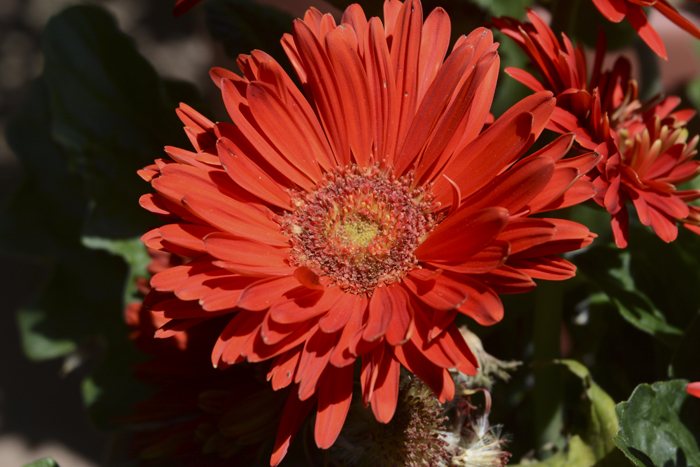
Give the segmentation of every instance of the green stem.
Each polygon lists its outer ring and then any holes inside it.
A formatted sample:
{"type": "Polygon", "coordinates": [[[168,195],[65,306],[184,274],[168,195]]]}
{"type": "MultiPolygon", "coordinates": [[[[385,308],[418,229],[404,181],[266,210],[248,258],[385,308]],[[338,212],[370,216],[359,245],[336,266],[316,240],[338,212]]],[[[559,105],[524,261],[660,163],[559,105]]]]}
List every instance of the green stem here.
{"type": "Polygon", "coordinates": [[[561,330],[563,297],[562,284],[554,282],[540,282],[536,290],[535,307],[535,321],[534,338],[535,346],[534,357],[536,364],[534,371],[535,377],[534,399],[536,412],[535,417],[535,430],[538,447],[538,452],[540,459],[545,459],[553,453],[552,448],[563,449],[565,439],[561,432],[563,421],[564,374],[562,366],[547,364],[560,357],[560,334],[561,330]]]}
{"type": "Polygon", "coordinates": [[[635,51],[639,61],[640,75],[640,80],[639,87],[641,100],[647,100],[663,91],[662,86],[658,61],[658,57],[640,37],[636,37],[633,43],[635,51]]]}
{"type": "Polygon", "coordinates": [[[556,0],[552,9],[552,15],[551,28],[557,37],[560,37],[560,33],[565,33],[570,38],[574,36],[573,31],[576,20],[576,16],[578,9],[579,0],[556,0]]]}

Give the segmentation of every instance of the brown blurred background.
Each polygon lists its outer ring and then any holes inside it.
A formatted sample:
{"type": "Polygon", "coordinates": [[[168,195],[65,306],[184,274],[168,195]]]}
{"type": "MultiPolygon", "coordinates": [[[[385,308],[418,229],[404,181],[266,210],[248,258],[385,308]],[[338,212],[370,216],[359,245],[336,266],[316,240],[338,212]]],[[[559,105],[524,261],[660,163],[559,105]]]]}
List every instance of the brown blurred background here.
{"type": "MultiPolygon", "coordinates": [[[[21,170],[4,137],[4,127],[9,117],[22,103],[28,81],[41,73],[40,32],[51,16],[69,5],[80,3],[95,3],[104,6],[116,16],[121,28],[134,38],[140,50],[163,76],[193,82],[210,102],[216,102],[218,91],[209,81],[208,70],[213,65],[234,69],[235,64],[209,36],[204,26],[203,12],[201,6],[179,19],[172,18],[171,10],[176,0],[96,0],[88,2],[73,0],[0,0],[0,209],[5,205],[22,176],[21,170]]],[[[80,374],[70,374],[64,378],[59,377],[62,361],[32,363],[22,355],[14,311],[31,297],[41,285],[42,269],[24,259],[4,256],[0,260],[0,415],[0,466],[15,467],[50,455],[63,467],[84,467],[101,465],[110,438],[92,428],[83,412],[80,397],[80,374]]],[[[700,73],[700,65],[694,48],[699,45],[691,37],[654,11],[650,21],[663,38],[669,55],[669,61],[659,63],[665,91],[672,93],[700,73]]],[[[311,4],[323,11],[339,12],[321,0],[266,0],[259,2],[277,6],[298,18],[311,4]]]]}

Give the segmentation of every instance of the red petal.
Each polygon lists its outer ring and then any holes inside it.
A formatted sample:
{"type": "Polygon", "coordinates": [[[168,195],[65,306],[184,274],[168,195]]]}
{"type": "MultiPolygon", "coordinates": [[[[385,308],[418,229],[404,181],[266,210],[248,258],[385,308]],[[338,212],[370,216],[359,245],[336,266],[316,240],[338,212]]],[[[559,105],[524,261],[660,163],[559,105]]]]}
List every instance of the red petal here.
{"type": "Polygon", "coordinates": [[[330,362],[333,366],[342,367],[355,363],[356,357],[350,350],[351,339],[357,334],[361,327],[363,318],[367,307],[367,298],[361,297],[355,302],[353,311],[347,323],[342,329],[341,335],[331,355],[330,362]]]}
{"type": "Polygon", "coordinates": [[[387,347],[384,353],[372,394],[370,399],[373,412],[377,421],[381,423],[387,423],[392,419],[396,409],[398,399],[400,372],[400,363],[394,356],[390,347],[387,347]]]}
{"type": "Polygon", "coordinates": [[[342,428],[352,401],[354,368],[350,366],[339,368],[328,366],[318,389],[318,406],[314,430],[315,442],[320,449],[327,449],[334,444],[342,428]]]}
{"type": "Polygon", "coordinates": [[[319,326],[322,331],[329,333],[335,332],[343,328],[348,322],[354,313],[361,314],[364,309],[362,305],[362,299],[357,295],[349,293],[342,293],[338,301],[331,306],[327,314],[319,320],[319,326]]]}
{"type": "Polygon", "coordinates": [[[284,299],[277,302],[270,308],[269,313],[272,319],[277,322],[282,324],[297,323],[307,320],[325,313],[345,294],[336,287],[324,291],[320,291],[304,289],[300,289],[298,293],[289,293],[285,295],[290,299],[284,299]]]}
{"type": "Polygon", "coordinates": [[[300,399],[304,400],[312,396],[315,392],[318,381],[327,365],[330,358],[331,352],[338,337],[337,333],[331,334],[315,331],[307,341],[303,349],[295,378],[295,382],[299,383],[299,387],[298,394],[300,399]]]}
{"type": "Polygon", "coordinates": [[[399,106],[397,100],[396,87],[391,60],[383,28],[379,18],[370,18],[368,30],[365,63],[371,95],[374,127],[373,132],[373,139],[376,146],[376,157],[380,160],[385,159],[387,164],[392,163],[394,155],[394,148],[396,144],[396,137],[399,106]]]}
{"type": "Polygon", "coordinates": [[[505,208],[512,214],[518,213],[522,208],[542,194],[543,190],[548,189],[551,183],[555,169],[554,161],[548,157],[543,156],[517,163],[514,167],[495,179],[474,195],[464,201],[470,205],[469,209],[474,211],[488,207],[497,206],[505,208]]]}
{"type": "Polygon", "coordinates": [[[396,22],[391,45],[391,56],[396,84],[396,94],[399,100],[399,118],[397,123],[398,141],[404,141],[416,111],[418,93],[419,59],[423,20],[422,6],[418,0],[406,0],[402,7],[396,22]]]}
{"type": "Polygon", "coordinates": [[[646,15],[641,7],[630,3],[627,7],[627,12],[626,17],[629,22],[648,46],[658,55],[667,60],[667,54],[662,40],[656,31],[652,27],[648,21],[646,15]]]}
{"type": "Polygon", "coordinates": [[[624,19],[627,12],[627,6],[625,0],[593,0],[593,2],[600,12],[611,22],[618,23],[624,19]]]}
{"type": "Polygon", "coordinates": [[[293,37],[301,60],[307,73],[308,85],[312,92],[316,107],[336,159],[341,166],[351,163],[348,139],[344,120],[337,110],[342,108],[342,103],[337,81],[329,59],[323,47],[316,36],[304,22],[296,20],[293,25],[293,37]]]}
{"type": "Polygon", "coordinates": [[[386,342],[392,346],[401,345],[409,339],[413,329],[414,312],[404,288],[396,284],[395,286],[386,287],[389,294],[390,294],[393,305],[393,312],[391,320],[385,334],[386,342]]]}
{"type": "Polygon", "coordinates": [[[296,389],[292,388],[289,395],[280,421],[270,462],[271,467],[277,466],[284,458],[295,435],[311,410],[316,401],[314,397],[304,401],[299,400],[296,389]]]}
{"type": "Polygon", "coordinates": [[[364,330],[362,337],[366,342],[372,342],[384,335],[391,321],[394,309],[398,305],[395,304],[391,293],[387,291],[387,287],[377,287],[374,291],[369,303],[369,317],[364,330]]]}
{"type": "Polygon", "coordinates": [[[314,153],[325,149],[320,142],[313,147],[310,143],[314,140],[316,135],[313,129],[300,127],[303,121],[294,117],[290,109],[284,104],[271,86],[257,81],[250,84],[247,89],[247,98],[251,112],[262,133],[269,139],[287,160],[306,175],[311,181],[318,182],[322,176],[314,153]]]}
{"type": "Polygon", "coordinates": [[[543,256],[541,257],[526,259],[517,259],[509,260],[508,264],[535,279],[556,280],[565,280],[575,276],[576,267],[568,261],[556,256],[543,256]]]}
{"type": "Polygon", "coordinates": [[[289,291],[301,286],[298,281],[294,276],[286,276],[282,277],[274,277],[260,280],[248,286],[241,295],[238,302],[238,306],[247,310],[256,311],[261,311],[269,308],[278,301],[284,300],[283,295],[289,291]]]}
{"type": "Polygon", "coordinates": [[[458,264],[465,261],[489,244],[495,238],[508,222],[509,213],[506,209],[498,207],[491,207],[475,212],[468,205],[442,222],[415,251],[416,257],[421,261],[429,261],[448,262],[454,264],[458,264]]]}
{"type": "Polygon", "coordinates": [[[421,353],[411,341],[405,344],[394,348],[395,356],[403,366],[423,380],[433,391],[441,402],[454,398],[454,384],[448,370],[436,366],[421,353]]]}
{"type": "Polygon", "coordinates": [[[338,84],[338,88],[351,151],[357,164],[361,167],[365,167],[369,164],[371,150],[373,123],[371,119],[370,94],[366,71],[357,53],[358,43],[356,34],[353,30],[342,26],[330,32],[325,38],[326,49],[338,84]]]}
{"type": "Polygon", "coordinates": [[[688,394],[692,395],[692,396],[700,398],[700,382],[691,382],[686,386],[686,390],[688,394]]]}
{"type": "Polygon", "coordinates": [[[507,67],[505,70],[506,73],[513,78],[527,87],[536,92],[545,91],[546,89],[543,84],[534,77],[534,76],[527,72],[513,67],[507,67]]]}
{"type": "Polygon", "coordinates": [[[543,219],[527,218],[518,218],[511,220],[501,233],[498,238],[502,240],[508,241],[511,247],[510,252],[511,255],[519,252],[547,242],[554,237],[556,230],[556,225],[543,219]]]}
{"type": "Polygon", "coordinates": [[[700,30],[690,21],[684,17],[670,4],[665,0],[658,0],[653,6],[661,13],[683,29],[694,36],[695,38],[700,39],[700,30]]]}
{"type": "Polygon", "coordinates": [[[227,363],[233,363],[239,360],[241,350],[248,340],[254,338],[264,319],[264,315],[259,313],[253,313],[243,310],[237,313],[226,326],[218,338],[213,348],[211,356],[213,366],[217,368],[221,360],[227,363]]]}
{"type": "Polygon", "coordinates": [[[266,170],[263,170],[242,151],[230,140],[225,137],[221,137],[217,142],[217,148],[219,157],[228,174],[234,182],[252,194],[267,202],[285,209],[291,210],[291,205],[289,195],[281,185],[274,179],[269,174],[266,170]]]}
{"type": "MultiPolygon", "coordinates": [[[[546,125],[555,106],[555,101],[551,92],[545,91],[527,97],[514,105],[486,130],[451,160],[444,172],[461,187],[463,196],[468,197],[491,180],[507,165],[514,161],[526,150],[539,135],[546,125]]],[[[438,177],[435,182],[436,201],[447,201],[446,192],[448,188],[438,177]]]]}
{"type": "Polygon", "coordinates": [[[204,244],[207,251],[213,256],[224,261],[234,267],[239,265],[245,268],[260,269],[267,275],[291,275],[295,270],[288,264],[288,248],[276,248],[269,245],[252,240],[245,239],[226,233],[215,232],[205,237],[204,244]]]}
{"type": "Polygon", "coordinates": [[[291,350],[275,358],[267,375],[267,380],[271,382],[272,389],[276,391],[285,387],[292,383],[301,352],[301,348],[296,350],[291,350]]]}

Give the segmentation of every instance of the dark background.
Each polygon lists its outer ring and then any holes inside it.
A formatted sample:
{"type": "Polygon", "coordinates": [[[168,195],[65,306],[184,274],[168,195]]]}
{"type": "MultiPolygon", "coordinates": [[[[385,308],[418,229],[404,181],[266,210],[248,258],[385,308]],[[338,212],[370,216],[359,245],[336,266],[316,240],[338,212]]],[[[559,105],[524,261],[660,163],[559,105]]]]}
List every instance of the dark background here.
{"type": "MultiPolygon", "coordinates": [[[[62,466],[79,467],[100,465],[110,438],[90,426],[83,411],[80,396],[80,370],[61,378],[62,361],[32,362],[24,358],[15,320],[15,310],[40,289],[46,274],[41,265],[26,258],[3,255],[0,262],[0,465],[14,467],[51,454],[62,466]]],[[[140,50],[154,65],[161,75],[193,82],[216,110],[217,90],[209,81],[207,71],[214,64],[232,69],[236,66],[210,38],[204,27],[202,8],[196,8],[182,18],[174,19],[170,11],[176,0],[102,0],[90,2],[103,5],[117,17],[121,28],[134,38],[140,50]]],[[[0,209],[6,204],[22,176],[21,169],[4,138],[4,128],[8,119],[22,102],[28,82],[41,72],[40,33],[49,17],[66,6],[81,2],[68,0],[0,0],[0,209]]],[[[669,62],[660,63],[665,89],[670,92],[700,73],[700,67],[691,37],[659,15],[653,13],[651,21],[663,38],[669,53],[669,62]]],[[[301,16],[307,7],[313,4],[323,11],[335,11],[319,0],[267,0],[295,16],[301,16]]]]}

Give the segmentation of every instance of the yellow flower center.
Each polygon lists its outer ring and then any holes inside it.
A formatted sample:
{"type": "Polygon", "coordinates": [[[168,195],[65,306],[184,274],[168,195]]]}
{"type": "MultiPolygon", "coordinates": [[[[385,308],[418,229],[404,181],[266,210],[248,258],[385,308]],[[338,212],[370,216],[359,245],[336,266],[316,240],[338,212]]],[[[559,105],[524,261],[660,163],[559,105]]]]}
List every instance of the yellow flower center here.
{"type": "Polygon", "coordinates": [[[435,225],[431,210],[432,197],[428,187],[411,188],[411,176],[397,179],[388,172],[375,167],[364,169],[353,167],[339,169],[325,176],[312,193],[293,193],[295,210],[278,218],[282,233],[289,237],[291,245],[290,259],[293,265],[309,267],[321,276],[328,277],[343,290],[359,294],[371,294],[375,287],[399,282],[418,263],[413,252],[435,225]]]}

